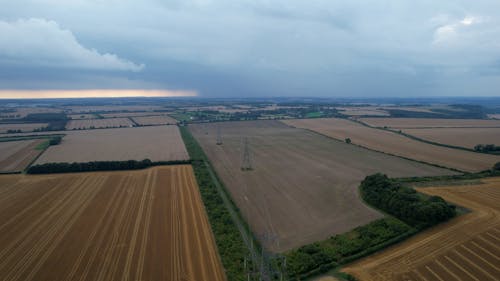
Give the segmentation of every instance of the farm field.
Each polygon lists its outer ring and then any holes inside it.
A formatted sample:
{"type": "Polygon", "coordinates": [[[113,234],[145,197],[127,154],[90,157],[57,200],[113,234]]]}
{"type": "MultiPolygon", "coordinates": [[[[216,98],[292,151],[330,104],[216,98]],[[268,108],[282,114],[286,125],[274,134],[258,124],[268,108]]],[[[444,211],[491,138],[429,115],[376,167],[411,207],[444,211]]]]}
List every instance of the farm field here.
{"type": "Polygon", "coordinates": [[[339,114],[340,113],[351,116],[362,116],[366,115],[375,116],[388,116],[390,115],[387,111],[380,109],[376,107],[338,107],[335,109],[339,110],[339,114]]]}
{"type": "Polygon", "coordinates": [[[146,116],[150,116],[154,115],[155,116],[166,115],[166,113],[164,112],[117,112],[113,113],[110,113],[98,114],[106,118],[112,118],[131,117],[146,116]]]}
{"type": "Polygon", "coordinates": [[[33,107],[17,107],[14,112],[12,112],[0,113],[0,119],[18,119],[26,117],[28,114],[39,113],[58,113],[63,111],[64,110],[55,108],[33,107]]]}
{"type": "Polygon", "coordinates": [[[429,281],[452,280],[500,280],[500,204],[500,178],[490,178],[482,180],[483,184],[419,188],[419,191],[427,194],[440,196],[453,203],[468,208],[471,212],[419,234],[406,241],[377,254],[368,257],[347,266],[343,271],[353,274],[359,281],[406,280],[425,280],[429,281]]]}
{"type": "Polygon", "coordinates": [[[23,175],[0,175],[0,267],[0,279],[5,281],[24,280],[165,280],[173,281],[190,280],[205,280],[214,281],[225,280],[225,274],[218,255],[214,240],[191,166],[163,166],[137,171],[44,175],[31,176],[23,175]]]}
{"type": "Polygon", "coordinates": [[[93,119],[71,120],[66,124],[66,130],[88,129],[95,128],[105,128],[128,127],[132,127],[134,124],[130,119],[126,118],[111,118],[107,119],[93,119]]]}
{"type": "Polygon", "coordinates": [[[291,128],[277,121],[249,121],[195,124],[188,127],[200,144],[243,215],[257,237],[265,233],[275,235],[279,238],[276,242],[262,241],[264,246],[273,251],[280,252],[327,238],[333,234],[342,233],[381,217],[380,213],[368,207],[359,200],[357,188],[362,179],[367,175],[381,171],[395,177],[454,174],[451,171],[375,152],[334,140],[306,130],[291,128]],[[242,137],[247,137],[253,171],[244,171],[240,170],[242,159],[242,137]],[[216,135],[219,127],[224,144],[216,146],[216,135]]]}
{"type": "Polygon", "coordinates": [[[97,105],[93,106],[68,106],[64,109],[71,111],[72,114],[77,113],[103,112],[115,112],[122,111],[120,112],[149,111],[165,109],[161,106],[157,106],[139,105],[97,105]]]}
{"type": "Polygon", "coordinates": [[[21,130],[21,132],[32,132],[36,129],[39,129],[47,127],[49,125],[46,123],[30,123],[22,124],[18,123],[20,124],[0,124],[0,133],[6,133],[10,130],[21,130]]]}
{"type": "Polygon", "coordinates": [[[23,170],[43,151],[35,149],[41,144],[47,141],[46,139],[36,139],[34,140],[26,140],[16,141],[0,142],[0,173],[11,172],[18,172],[23,170]]]}
{"type": "Polygon", "coordinates": [[[131,160],[142,160],[147,158],[153,161],[187,160],[189,158],[177,126],[157,126],[155,127],[145,127],[123,128],[80,131],[68,131],[62,142],[58,145],[49,147],[37,160],[35,164],[62,162],[118,161],[131,160]]]}
{"type": "Polygon", "coordinates": [[[141,116],[139,117],[132,117],[133,121],[140,125],[173,125],[179,123],[174,119],[168,116],[141,116]]]}
{"type": "Polygon", "coordinates": [[[427,129],[403,129],[402,131],[407,134],[426,140],[443,144],[469,148],[473,148],[479,144],[491,144],[500,145],[500,128],[439,128],[427,129]]]}
{"type": "Polygon", "coordinates": [[[370,128],[349,120],[334,118],[328,118],[326,119],[318,119],[288,120],[282,122],[295,127],[309,129],[340,140],[351,139],[352,143],[378,151],[380,151],[404,157],[469,172],[476,172],[489,169],[496,163],[500,161],[500,156],[490,155],[455,149],[434,145],[411,139],[396,133],[374,128],[370,128]]]}
{"type": "Polygon", "coordinates": [[[500,128],[500,120],[492,120],[470,119],[444,119],[422,118],[361,118],[359,120],[371,126],[378,127],[383,127],[385,126],[389,128],[399,129],[420,128],[446,128],[450,127],[455,128],[475,128],[479,127],[492,128],[500,128]]]}

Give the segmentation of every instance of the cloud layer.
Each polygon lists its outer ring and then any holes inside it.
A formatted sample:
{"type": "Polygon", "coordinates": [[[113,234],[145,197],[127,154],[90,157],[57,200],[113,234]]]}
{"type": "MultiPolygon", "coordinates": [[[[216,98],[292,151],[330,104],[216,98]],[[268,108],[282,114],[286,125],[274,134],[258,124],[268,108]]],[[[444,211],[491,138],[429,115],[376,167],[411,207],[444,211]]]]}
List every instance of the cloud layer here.
{"type": "Polygon", "coordinates": [[[51,68],[64,68],[98,70],[141,71],[145,65],[138,65],[125,59],[119,58],[116,54],[105,53],[101,54],[96,49],[89,49],[81,45],[70,30],[63,29],[54,21],[50,21],[43,19],[31,18],[29,19],[20,19],[13,22],[0,21],[0,61],[8,62],[26,67],[35,66],[41,66],[51,68]]]}
{"type": "Polygon", "coordinates": [[[444,0],[440,1],[360,0],[347,1],[329,0],[296,1],[284,0],[172,0],[168,1],[94,0],[60,1],[56,0],[18,0],[3,4],[0,16],[0,87],[102,88],[116,87],[158,89],[196,89],[204,96],[284,96],[373,96],[500,95],[500,36],[500,2],[492,0],[444,0]]]}

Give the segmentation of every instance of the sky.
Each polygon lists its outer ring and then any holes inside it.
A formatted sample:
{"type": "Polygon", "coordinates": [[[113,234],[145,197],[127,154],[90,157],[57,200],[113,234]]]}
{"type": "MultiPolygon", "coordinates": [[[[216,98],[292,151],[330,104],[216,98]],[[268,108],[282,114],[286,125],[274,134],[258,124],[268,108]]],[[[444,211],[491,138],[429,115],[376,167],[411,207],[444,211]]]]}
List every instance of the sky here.
{"type": "Polygon", "coordinates": [[[38,96],[94,93],[103,89],[108,93],[148,95],[197,95],[203,97],[270,97],[289,96],[312,97],[406,97],[461,96],[500,96],[500,1],[430,0],[413,1],[399,0],[301,1],[291,0],[172,0],[18,0],[14,1],[0,0],[0,96],[38,96]]]}

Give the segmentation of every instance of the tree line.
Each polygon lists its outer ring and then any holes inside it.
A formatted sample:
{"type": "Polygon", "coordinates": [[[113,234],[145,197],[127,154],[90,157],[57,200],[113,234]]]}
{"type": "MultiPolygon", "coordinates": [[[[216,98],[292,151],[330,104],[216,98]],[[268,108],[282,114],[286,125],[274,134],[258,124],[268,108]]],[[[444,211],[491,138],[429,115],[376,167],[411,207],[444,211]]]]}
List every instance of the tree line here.
{"type": "Polygon", "coordinates": [[[119,161],[99,161],[85,162],[77,163],[79,162],[67,163],[63,162],[59,163],[48,163],[31,166],[26,172],[30,174],[65,173],[79,172],[102,171],[127,170],[133,170],[142,169],[153,166],[164,165],[168,165],[189,164],[190,160],[161,161],[154,162],[149,159],[145,159],[140,161],[135,160],[119,161]]]}

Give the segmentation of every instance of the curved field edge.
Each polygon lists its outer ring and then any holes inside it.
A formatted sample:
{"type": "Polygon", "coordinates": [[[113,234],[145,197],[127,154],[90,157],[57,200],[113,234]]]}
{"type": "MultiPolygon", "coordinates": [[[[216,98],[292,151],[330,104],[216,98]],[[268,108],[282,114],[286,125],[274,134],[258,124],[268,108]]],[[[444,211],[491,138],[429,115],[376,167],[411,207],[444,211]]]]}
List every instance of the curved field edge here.
{"type": "MultiPolygon", "coordinates": [[[[437,227],[447,222],[448,218],[442,222],[438,222],[430,227],[426,226],[422,227],[414,227],[387,213],[386,211],[366,202],[365,198],[362,198],[365,203],[388,215],[386,217],[363,226],[358,227],[348,232],[334,236],[326,240],[310,244],[288,252],[286,255],[289,268],[290,277],[294,280],[300,280],[318,276],[327,272],[339,279],[352,280],[357,280],[348,273],[340,271],[344,265],[349,264],[364,257],[372,255],[415,236],[415,235],[425,231],[431,231],[437,227]]],[[[500,171],[492,171],[474,174],[434,177],[422,177],[419,181],[428,184],[434,182],[442,182],[445,180],[475,179],[498,176],[500,175],[500,171]]],[[[403,179],[391,179],[391,183],[398,184],[414,182],[418,182],[419,178],[405,178],[403,179]]],[[[420,196],[428,197],[429,196],[418,192],[420,196]]],[[[457,214],[462,215],[462,207],[457,214]]]]}
{"type": "MultiPolygon", "coordinates": [[[[189,155],[194,172],[207,213],[223,265],[225,269],[228,280],[247,280],[246,261],[250,267],[252,262],[256,263],[256,252],[260,247],[232,201],[227,204],[220,193],[220,189],[221,185],[209,163],[207,158],[200,146],[185,126],[180,126],[180,132],[189,155]],[[252,253],[248,246],[249,242],[253,244],[254,253],[252,253]]],[[[222,192],[227,193],[222,186],[222,192]]]]}
{"type": "Polygon", "coordinates": [[[446,223],[427,230],[398,245],[369,257],[357,261],[346,266],[342,270],[364,280],[394,280],[421,279],[423,275],[428,280],[457,280],[459,275],[471,280],[497,280],[500,270],[495,264],[500,256],[500,248],[495,244],[498,239],[500,216],[498,204],[500,193],[498,184],[500,178],[496,177],[473,183],[468,181],[462,182],[453,182],[449,185],[443,185],[424,187],[418,190],[432,196],[441,196],[454,203],[465,207],[471,211],[446,223]]]}

